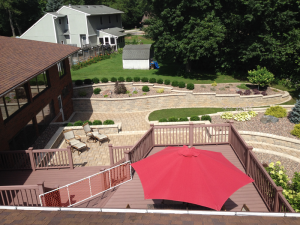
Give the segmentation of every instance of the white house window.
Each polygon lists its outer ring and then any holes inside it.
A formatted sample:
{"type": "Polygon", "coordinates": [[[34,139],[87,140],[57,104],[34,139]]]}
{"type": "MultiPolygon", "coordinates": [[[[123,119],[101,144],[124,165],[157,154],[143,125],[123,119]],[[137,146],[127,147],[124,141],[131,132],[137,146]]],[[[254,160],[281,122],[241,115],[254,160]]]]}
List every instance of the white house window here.
{"type": "Polygon", "coordinates": [[[102,45],[103,43],[103,38],[99,38],[99,41],[102,45]]]}
{"type": "Polygon", "coordinates": [[[111,23],[111,19],[109,15],[108,17],[109,19],[109,23],[111,23]]]}
{"type": "Polygon", "coordinates": [[[61,19],[59,19],[59,24],[61,24],[61,19]]]}
{"type": "Polygon", "coordinates": [[[100,16],[100,23],[102,26],[102,16],[100,16]]]}
{"type": "Polygon", "coordinates": [[[109,44],[109,38],[107,37],[105,37],[105,44],[109,44]]]}
{"type": "Polygon", "coordinates": [[[115,38],[111,37],[111,44],[115,44],[115,38]]]}

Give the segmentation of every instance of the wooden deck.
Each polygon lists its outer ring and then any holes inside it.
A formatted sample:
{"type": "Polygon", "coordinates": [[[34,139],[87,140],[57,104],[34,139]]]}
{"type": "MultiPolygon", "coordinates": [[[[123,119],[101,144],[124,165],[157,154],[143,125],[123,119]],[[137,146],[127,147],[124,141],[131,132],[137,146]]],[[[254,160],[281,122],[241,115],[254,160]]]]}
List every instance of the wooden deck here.
{"type": "MultiPolygon", "coordinates": [[[[154,204],[160,204],[162,200],[145,200],[142,185],[138,176],[136,172],[132,180],[122,185],[116,190],[114,194],[110,196],[107,202],[104,206],[106,208],[125,208],[129,204],[131,209],[132,208],[146,209],[150,206],[154,204]]],[[[237,191],[226,201],[225,205],[226,211],[241,211],[243,204],[246,204],[251,211],[260,212],[267,212],[269,211],[252,183],[243,187],[237,191]]],[[[232,163],[243,172],[246,173],[239,160],[232,149],[229,145],[207,145],[205,146],[195,146],[196,148],[211,151],[220,152],[232,163]]],[[[152,149],[149,155],[154,154],[165,148],[163,147],[156,147],[152,149]]],[[[104,200],[100,198],[99,204],[104,205],[104,200]]],[[[97,208],[97,204],[94,204],[97,208]]]]}

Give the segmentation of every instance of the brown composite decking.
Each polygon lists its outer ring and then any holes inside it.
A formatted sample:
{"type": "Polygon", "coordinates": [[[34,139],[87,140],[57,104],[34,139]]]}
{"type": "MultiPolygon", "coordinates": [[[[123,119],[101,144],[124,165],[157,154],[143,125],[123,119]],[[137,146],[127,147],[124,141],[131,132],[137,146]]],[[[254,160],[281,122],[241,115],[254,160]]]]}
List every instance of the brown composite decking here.
{"type": "MultiPolygon", "coordinates": [[[[134,208],[147,209],[149,204],[161,203],[162,200],[145,200],[142,185],[137,173],[135,173],[132,180],[120,186],[115,192],[108,200],[104,207],[107,208],[125,208],[129,203],[130,208],[134,208]]],[[[225,207],[227,211],[241,211],[243,204],[246,204],[251,211],[262,212],[267,212],[269,211],[252,183],[241,188],[232,195],[230,197],[225,203],[225,207]]],[[[207,145],[205,146],[195,146],[195,148],[200,149],[218,152],[220,152],[232,163],[243,172],[246,173],[243,167],[230,145],[207,145]]],[[[166,147],[156,147],[152,149],[149,155],[155,154],[166,147]]]]}

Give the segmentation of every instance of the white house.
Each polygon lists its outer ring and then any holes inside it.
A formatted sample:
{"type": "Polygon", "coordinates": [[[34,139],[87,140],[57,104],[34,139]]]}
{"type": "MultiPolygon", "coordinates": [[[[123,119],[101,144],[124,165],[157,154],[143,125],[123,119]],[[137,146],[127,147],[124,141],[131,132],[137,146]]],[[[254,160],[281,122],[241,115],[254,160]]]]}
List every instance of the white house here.
{"type": "Polygon", "coordinates": [[[144,44],[142,45],[126,45],[123,49],[123,53],[122,57],[123,63],[123,69],[149,69],[150,65],[150,52],[151,44],[144,44]]]}

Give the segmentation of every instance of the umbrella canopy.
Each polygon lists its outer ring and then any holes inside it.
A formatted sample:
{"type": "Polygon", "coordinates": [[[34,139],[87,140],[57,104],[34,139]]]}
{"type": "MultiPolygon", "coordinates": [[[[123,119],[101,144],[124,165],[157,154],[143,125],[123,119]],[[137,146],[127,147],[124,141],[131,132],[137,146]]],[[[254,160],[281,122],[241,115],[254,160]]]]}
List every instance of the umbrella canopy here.
{"type": "Polygon", "coordinates": [[[203,206],[218,210],[220,210],[226,201],[235,191],[249,183],[255,181],[249,177],[237,168],[220,153],[192,148],[185,146],[182,147],[168,147],[161,151],[131,165],[139,175],[144,191],[144,195],[145,199],[163,199],[186,202],[203,206]]]}

